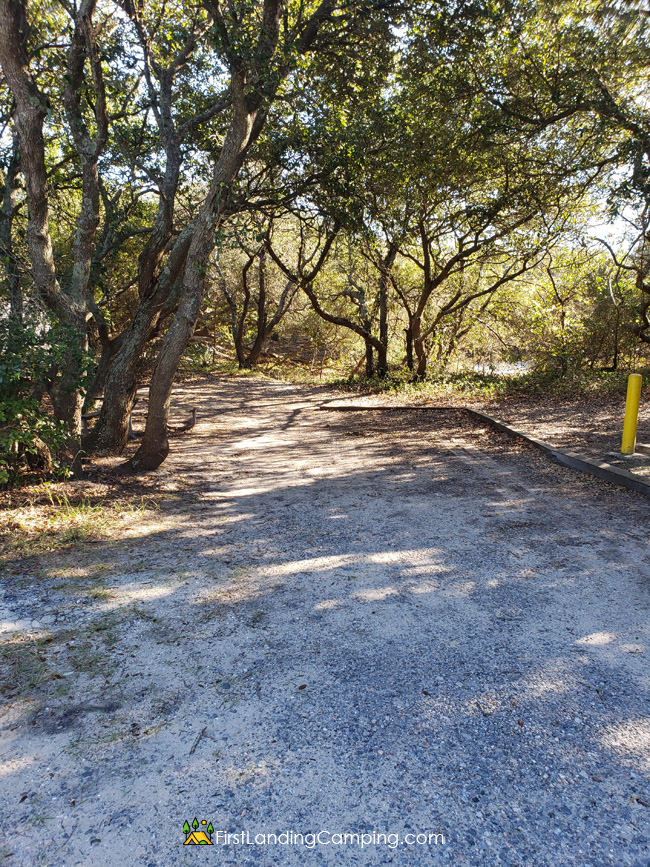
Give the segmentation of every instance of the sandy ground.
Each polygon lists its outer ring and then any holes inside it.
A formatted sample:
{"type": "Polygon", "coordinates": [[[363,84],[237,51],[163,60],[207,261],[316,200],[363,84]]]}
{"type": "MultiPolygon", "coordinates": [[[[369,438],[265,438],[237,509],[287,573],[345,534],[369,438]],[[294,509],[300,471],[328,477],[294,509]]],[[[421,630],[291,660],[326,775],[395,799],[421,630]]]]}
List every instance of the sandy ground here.
{"type": "MultiPolygon", "coordinates": [[[[540,397],[533,400],[520,399],[491,404],[491,410],[502,420],[527,433],[544,440],[559,448],[564,448],[602,459],[607,453],[615,454],[620,451],[625,405],[625,396],[610,395],[584,397],[576,399],[540,397]]],[[[644,399],[639,412],[637,441],[650,444],[650,401],[644,399]]]]}
{"type": "MultiPolygon", "coordinates": [[[[534,395],[493,399],[467,398],[461,394],[437,399],[405,398],[400,393],[358,395],[348,394],[341,396],[340,404],[350,403],[361,406],[438,406],[442,405],[467,406],[480,410],[524,433],[541,440],[561,450],[570,451],[582,456],[606,462],[625,469],[650,481],[650,454],[638,452],[630,458],[623,457],[620,452],[625,403],[625,396],[617,394],[583,394],[575,396],[534,395]]],[[[638,416],[637,443],[650,444],[650,393],[645,389],[638,416]]]]}
{"type": "Polygon", "coordinates": [[[469,423],[456,412],[339,413],[318,411],[328,393],[255,379],[223,379],[187,386],[182,405],[200,409],[195,431],[173,441],[174,453],[149,482],[160,511],[125,515],[120,540],[12,562],[4,575],[0,605],[3,674],[0,760],[1,862],[7,865],[195,865],[195,852],[183,846],[185,820],[212,822],[215,852],[206,860],[222,865],[372,864],[647,866],[650,856],[650,706],[649,702],[650,500],[547,463],[537,452],[469,423]],[[256,835],[283,834],[276,845],[255,844],[256,835]],[[303,833],[304,844],[283,841],[303,833]]]}
{"type": "MultiPolygon", "coordinates": [[[[544,394],[490,399],[465,397],[462,393],[436,399],[406,398],[398,392],[367,395],[347,394],[342,396],[341,402],[375,406],[411,405],[416,406],[448,405],[469,406],[492,415],[519,430],[554,446],[601,460],[620,453],[625,404],[625,394],[581,394],[576,396],[544,394]]],[[[637,443],[650,444],[650,391],[645,388],[638,416],[637,443]]],[[[636,470],[633,464],[627,469],[636,470]]],[[[644,459],[638,454],[639,462],[644,459]]]]}

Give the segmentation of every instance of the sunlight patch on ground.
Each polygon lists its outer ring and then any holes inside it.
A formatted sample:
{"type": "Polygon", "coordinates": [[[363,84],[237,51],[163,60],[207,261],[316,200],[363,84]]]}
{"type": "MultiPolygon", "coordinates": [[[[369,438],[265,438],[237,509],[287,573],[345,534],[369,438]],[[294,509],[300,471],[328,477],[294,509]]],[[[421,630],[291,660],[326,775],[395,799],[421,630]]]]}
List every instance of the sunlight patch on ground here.
{"type": "Polygon", "coordinates": [[[315,610],[327,610],[339,608],[342,604],[342,600],[338,599],[328,599],[317,603],[314,607],[315,610]]]}
{"type": "MultiPolygon", "coordinates": [[[[254,487],[237,487],[230,489],[224,490],[213,497],[219,500],[233,500],[248,497],[255,497],[271,493],[277,493],[278,488],[276,480],[270,478],[269,483],[265,485],[259,484],[254,487]]],[[[312,484],[312,481],[302,478],[299,480],[293,481],[289,481],[283,484],[283,489],[297,487],[301,487],[312,484]]]]}
{"type": "Polygon", "coordinates": [[[410,549],[395,551],[378,552],[373,554],[366,555],[368,560],[373,563],[380,564],[393,564],[397,562],[403,562],[409,564],[408,569],[414,569],[419,568],[428,570],[436,567],[436,562],[441,556],[442,552],[436,548],[422,548],[418,549],[410,549]],[[409,563],[413,560],[417,561],[414,565],[409,563]]]}
{"type": "Polygon", "coordinates": [[[542,698],[549,695],[559,695],[566,694],[576,689],[577,683],[575,678],[565,667],[562,661],[550,662],[545,670],[534,671],[528,676],[524,678],[530,696],[534,698],[542,698]]]}
{"type": "Polygon", "coordinates": [[[381,588],[369,589],[358,591],[352,594],[352,598],[354,598],[369,602],[372,601],[381,601],[391,596],[398,595],[398,590],[391,586],[381,588]]]}
{"type": "Polygon", "coordinates": [[[471,595],[476,590],[477,584],[475,581],[457,581],[445,588],[445,596],[455,597],[459,597],[471,595]]]}
{"type": "Polygon", "coordinates": [[[619,646],[623,652],[635,655],[640,655],[644,654],[645,650],[645,646],[641,644],[633,643],[627,643],[619,646]]]}
{"type": "Polygon", "coordinates": [[[439,581],[435,581],[422,581],[415,585],[408,585],[408,591],[415,595],[424,595],[436,592],[440,589],[441,585],[439,581]]]}
{"type": "Polygon", "coordinates": [[[356,564],[363,560],[363,555],[359,554],[350,554],[346,555],[331,555],[323,557],[309,558],[298,560],[289,561],[285,563],[270,566],[267,571],[269,575],[276,576],[281,576],[290,575],[299,572],[324,571],[328,571],[356,564]]]}
{"type": "Polygon", "coordinates": [[[178,589],[174,586],[162,585],[157,585],[145,587],[139,585],[131,584],[131,585],[112,587],[107,589],[112,593],[116,593],[116,597],[107,602],[101,607],[105,610],[109,610],[124,606],[137,601],[148,601],[168,596],[174,593],[178,589]]]}
{"type": "Polygon", "coordinates": [[[619,751],[623,750],[641,760],[650,769],[650,717],[641,717],[620,724],[608,727],[603,733],[601,739],[604,745],[612,749],[619,751]]]}
{"type": "Polygon", "coordinates": [[[401,572],[406,577],[425,575],[430,576],[433,574],[437,575],[441,575],[445,573],[449,573],[454,571],[454,567],[436,563],[423,563],[425,564],[411,565],[406,565],[402,567],[401,572]]]}
{"type": "Polygon", "coordinates": [[[233,445],[229,451],[258,449],[263,448],[267,448],[270,446],[284,445],[285,441],[282,437],[265,435],[257,437],[249,438],[237,441],[233,445]]]}
{"type": "Polygon", "coordinates": [[[37,757],[32,755],[28,755],[15,758],[11,758],[4,761],[0,761],[0,777],[8,776],[30,767],[36,763],[37,757]]]}
{"type": "Polygon", "coordinates": [[[246,583],[242,581],[223,587],[205,590],[194,594],[190,604],[200,606],[210,604],[229,605],[249,601],[276,590],[278,585],[273,583],[262,583],[257,577],[252,574],[245,578],[246,583]]]}
{"type": "Polygon", "coordinates": [[[416,549],[370,553],[364,552],[340,555],[329,555],[290,561],[268,567],[267,574],[275,576],[283,576],[300,572],[329,571],[360,564],[392,565],[401,565],[415,574],[434,571],[443,571],[445,567],[434,561],[440,557],[440,550],[432,548],[416,549]],[[431,558],[431,562],[427,563],[425,558],[431,558]],[[412,560],[418,561],[410,566],[412,560]]]}
{"type": "Polygon", "coordinates": [[[596,646],[609,644],[617,639],[617,634],[610,632],[596,632],[579,639],[575,643],[579,645],[583,645],[596,646]]]}
{"type": "MultiPolygon", "coordinates": [[[[596,632],[579,639],[575,643],[578,645],[592,647],[600,647],[612,644],[617,641],[619,637],[616,633],[610,632],[596,632]]],[[[645,651],[645,645],[638,642],[628,642],[617,644],[615,649],[619,650],[625,653],[636,655],[642,655],[645,651]]]]}
{"type": "Polygon", "coordinates": [[[31,642],[37,640],[42,640],[48,638],[51,634],[48,630],[32,626],[30,621],[17,619],[13,620],[5,619],[7,620],[0,620],[0,636],[3,636],[2,646],[11,646],[14,644],[19,645],[28,639],[31,642]]]}

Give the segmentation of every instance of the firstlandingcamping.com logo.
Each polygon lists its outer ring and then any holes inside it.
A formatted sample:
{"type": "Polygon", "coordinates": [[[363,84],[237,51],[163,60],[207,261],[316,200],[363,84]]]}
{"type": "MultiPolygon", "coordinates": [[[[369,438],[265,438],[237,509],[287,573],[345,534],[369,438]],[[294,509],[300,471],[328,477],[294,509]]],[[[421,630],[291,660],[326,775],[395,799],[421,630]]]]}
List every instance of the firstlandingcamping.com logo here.
{"type": "Polygon", "coordinates": [[[184,845],[192,844],[213,845],[211,838],[214,829],[211,822],[208,824],[206,820],[199,822],[196,816],[191,824],[186,820],[183,826],[183,831],[186,836],[184,845]]]}
{"type": "Polygon", "coordinates": [[[252,834],[248,831],[233,832],[221,830],[215,832],[212,823],[195,817],[191,824],[185,820],[183,827],[185,838],[184,845],[218,845],[235,846],[248,845],[269,846],[273,845],[302,846],[312,850],[317,846],[356,846],[363,849],[369,846],[385,846],[392,849],[402,846],[446,845],[446,838],[443,833],[426,832],[404,834],[383,832],[331,832],[327,830],[321,830],[317,832],[301,833],[288,830],[278,833],[273,832],[252,834]],[[215,841],[211,838],[215,834],[215,841]]]}

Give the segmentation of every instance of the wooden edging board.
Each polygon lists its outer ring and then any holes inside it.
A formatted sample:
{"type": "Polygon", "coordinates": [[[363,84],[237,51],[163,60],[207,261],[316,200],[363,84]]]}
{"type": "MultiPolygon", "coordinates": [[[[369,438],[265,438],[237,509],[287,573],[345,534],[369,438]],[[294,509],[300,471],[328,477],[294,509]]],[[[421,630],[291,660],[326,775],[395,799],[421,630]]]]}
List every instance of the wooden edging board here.
{"type": "Polygon", "coordinates": [[[573,452],[560,450],[543,441],[517,430],[509,425],[485,413],[467,407],[402,405],[370,406],[350,404],[337,405],[333,404],[321,404],[317,409],[325,411],[375,411],[380,410],[425,411],[461,411],[473,418],[484,423],[509,436],[522,439],[543,452],[551,459],[561,465],[577,471],[586,473],[611,483],[620,485],[650,497],[650,483],[643,480],[624,469],[620,469],[604,462],[578,455],[573,452]]]}

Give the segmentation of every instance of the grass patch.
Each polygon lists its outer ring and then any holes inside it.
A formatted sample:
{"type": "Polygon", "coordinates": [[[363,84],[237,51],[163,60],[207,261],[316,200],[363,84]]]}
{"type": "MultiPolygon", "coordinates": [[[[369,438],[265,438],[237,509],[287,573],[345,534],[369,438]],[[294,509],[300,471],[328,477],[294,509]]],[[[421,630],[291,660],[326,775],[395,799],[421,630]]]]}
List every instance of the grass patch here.
{"type": "Polygon", "coordinates": [[[214,363],[194,365],[185,363],[185,372],[187,376],[225,376],[241,378],[258,378],[288,382],[293,384],[322,385],[334,381],[339,380],[350,367],[350,361],[345,359],[338,362],[328,358],[321,369],[319,361],[313,364],[289,358],[278,358],[266,356],[262,358],[256,367],[247,369],[239,369],[235,362],[228,360],[218,360],[214,363]]]}
{"type": "Polygon", "coordinates": [[[67,695],[71,689],[71,683],[63,672],[85,673],[91,677],[110,674],[114,667],[114,661],[110,653],[119,640],[123,619],[122,612],[110,612],[93,620],[83,628],[75,628],[56,633],[44,632],[37,635],[22,636],[17,634],[4,642],[0,648],[0,694],[12,699],[22,696],[34,690],[40,691],[53,689],[57,695],[67,695]]]}
{"type": "MultiPolygon", "coordinates": [[[[433,371],[422,381],[414,381],[413,373],[404,369],[393,371],[383,379],[347,375],[343,372],[349,368],[349,360],[343,359],[339,362],[328,360],[323,368],[296,360],[263,358],[255,369],[239,370],[234,362],[221,360],[200,369],[190,369],[194,375],[222,375],[247,378],[251,376],[313,386],[326,385],[345,392],[393,396],[411,400],[446,402],[480,402],[532,396],[556,396],[560,398],[621,394],[625,393],[628,371],[571,370],[562,376],[556,371],[533,370],[525,373],[511,375],[483,373],[468,371],[455,372],[433,371]]],[[[647,395],[650,399],[650,368],[636,371],[644,375],[647,395]]]]}
{"type": "Polygon", "coordinates": [[[116,598],[117,594],[114,592],[103,586],[99,585],[92,588],[88,591],[88,595],[94,599],[98,601],[106,601],[112,598],[116,598]]]}
{"type": "Polygon", "coordinates": [[[0,561],[12,558],[32,556],[77,547],[91,541],[99,541],[112,537],[112,531],[119,527],[125,517],[142,517],[149,511],[158,509],[158,504],[149,498],[142,496],[119,502],[96,501],[84,496],[75,500],[68,497],[66,493],[49,490],[45,487],[45,496],[38,501],[0,511],[0,561]]]}
{"type": "MultiPolygon", "coordinates": [[[[532,371],[518,375],[502,375],[467,372],[448,374],[434,374],[421,381],[414,381],[412,376],[406,372],[394,373],[382,379],[358,377],[335,380],[331,384],[341,391],[369,395],[382,395],[417,401],[460,403],[493,401],[540,396],[564,398],[575,398],[600,395],[625,395],[628,372],[577,371],[561,376],[552,373],[532,371]]],[[[646,393],[650,396],[650,371],[645,371],[646,393]]]]}
{"type": "Polygon", "coordinates": [[[0,693],[14,697],[21,694],[25,691],[38,687],[53,676],[52,670],[48,664],[45,652],[46,645],[53,641],[53,636],[48,633],[37,638],[16,638],[7,642],[0,651],[0,658],[2,662],[3,673],[0,693]]]}

